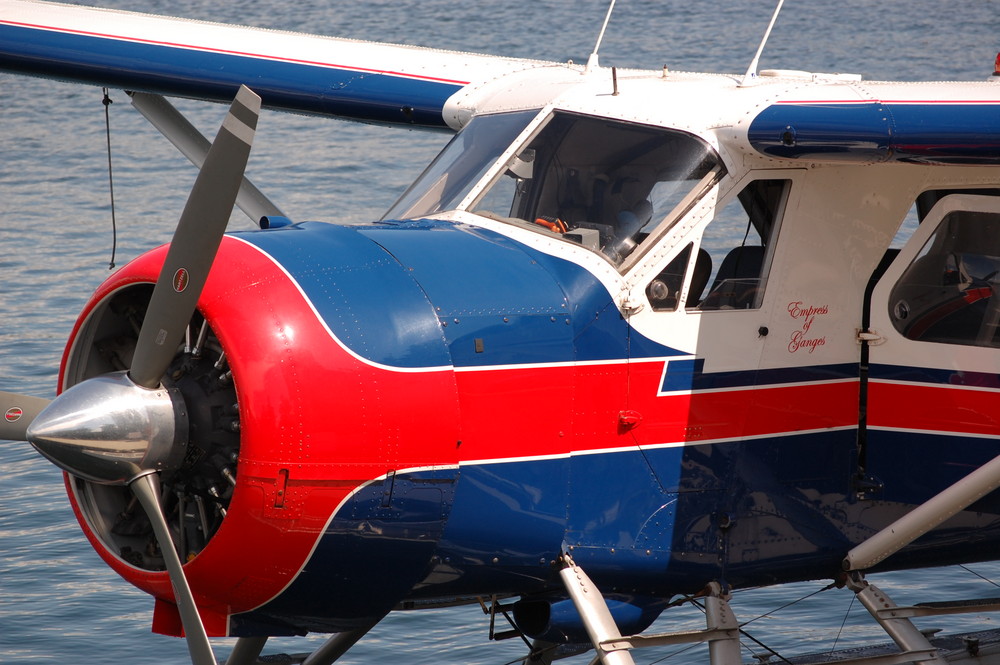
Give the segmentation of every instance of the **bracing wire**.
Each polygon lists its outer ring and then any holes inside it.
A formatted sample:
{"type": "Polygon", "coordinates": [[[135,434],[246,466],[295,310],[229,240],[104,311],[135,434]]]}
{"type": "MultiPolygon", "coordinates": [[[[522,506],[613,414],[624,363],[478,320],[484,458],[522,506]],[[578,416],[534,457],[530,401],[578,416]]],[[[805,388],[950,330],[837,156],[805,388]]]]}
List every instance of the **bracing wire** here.
{"type": "Polygon", "coordinates": [[[112,245],[111,258],[109,264],[109,271],[115,269],[115,262],[117,242],[117,230],[113,178],[109,107],[113,102],[110,97],[108,88],[103,88],[103,102],[105,114],[106,134],[107,155],[109,186],[112,229],[112,245]]]}
{"type": "MultiPolygon", "coordinates": [[[[804,595],[747,621],[740,623],[739,630],[740,634],[784,663],[789,663],[789,660],[776,651],[745,631],[744,627],[763,618],[767,617],[821,593],[836,587],[836,583],[832,583],[821,588],[804,595]]],[[[696,643],[685,646],[651,662],[650,665],[656,665],[688,651],[700,645],[696,643]]],[[[684,597],[681,601],[668,605],[672,606],[685,602],[690,602],[704,612],[706,611],[703,605],[692,597],[684,597]]],[[[743,647],[752,651],[744,642],[743,647]]]]}
{"type": "Polygon", "coordinates": [[[789,607],[835,587],[836,583],[832,583],[819,589],[809,593],[795,600],[789,602],[754,618],[740,624],[741,628],[754,622],[788,608],[789,607]]]}
{"type": "Polygon", "coordinates": [[[971,569],[964,565],[960,564],[959,563],[959,567],[968,572],[989,583],[994,586],[1000,587],[1000,584],[999,584],[979,573],[971,569]]]}
{"type": "Polygon", "coordinates": [[[852,594],[850,603],[844,617],[833,644],[829,652],[832,653],[836,650],[837,645],[845,627],[847,622],[856,597],[856,595],[852,594]]]}

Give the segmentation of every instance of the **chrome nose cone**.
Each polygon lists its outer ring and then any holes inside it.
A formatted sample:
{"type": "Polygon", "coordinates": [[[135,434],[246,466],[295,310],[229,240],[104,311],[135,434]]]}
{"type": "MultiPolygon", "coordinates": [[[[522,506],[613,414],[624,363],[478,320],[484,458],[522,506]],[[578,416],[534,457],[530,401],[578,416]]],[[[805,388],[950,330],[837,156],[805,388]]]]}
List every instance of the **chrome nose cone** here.
{"type": "Polygon", "coordinates": [[[165,388],[147,389],[134,384],[125,372],[91,378],[72,387],[60,395],[39,414],[27,429],[27,440],[44,456],[61,468],[73,475],[102,484],[125,484],[144,471],[177,468],[183,459],[188,426],[185,405],[178,391],[165,388]]]}

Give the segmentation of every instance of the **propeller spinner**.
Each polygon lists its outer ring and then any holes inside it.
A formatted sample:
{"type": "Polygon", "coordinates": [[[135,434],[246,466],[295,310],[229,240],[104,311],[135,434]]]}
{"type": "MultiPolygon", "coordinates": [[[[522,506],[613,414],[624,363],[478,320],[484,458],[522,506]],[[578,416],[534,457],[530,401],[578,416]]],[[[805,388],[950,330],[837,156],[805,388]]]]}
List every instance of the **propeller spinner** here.
{"type": "Polygon", "coordinates": [[[106,485],[128,485],[146,512],[163,555],[180,613],[193,663],[200,665],[216,663],[159,501],[160,491],[157,471],[177,469],[182,463],[188,442],[188,410],[178,390],[163,383],[163,377],[175,355],[192,316],[223,237],[248,160],[261,104],[260,98],[244,85],[238,92],[204,162],[179,221],[145,315],[129,371],[97,376],[71,387],[49,403],[42,399],[0,392],[0,407],[6,412],[0,436],[29,442],[45,456],[70,474],[106,485]]]}

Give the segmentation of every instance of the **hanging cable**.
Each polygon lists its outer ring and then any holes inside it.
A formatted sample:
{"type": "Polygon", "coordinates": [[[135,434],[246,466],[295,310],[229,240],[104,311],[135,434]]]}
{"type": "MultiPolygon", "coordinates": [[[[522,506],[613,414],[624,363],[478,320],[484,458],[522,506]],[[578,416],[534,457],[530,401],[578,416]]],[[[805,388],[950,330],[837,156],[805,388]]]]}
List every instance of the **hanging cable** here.
{"type": "Polygon", "coordinates": [[[762,619],[812,597],[818,594],[832,589],[836,587],[836,583],[832,583],[807,594],[797,599],[787,603],[747,621],[740,624],[741,628],[761,619],[762,619]]]}
{"type": "Polygon", "coordinates": [[[852,594],[851,601],[845,614],[842,623],[831,648],[828,653],[832,654],[835,651],[847,622],[856,597],[857,596],[852,594]]]}
{"type": "MultiPolygon", "coordinates": [[[[739,624],[739,633],[750,641],[765,650],[783,663],[790,664],[789,660],[779,653],[745,631],[744,627],[754,622],[778,612],[818,594],[836,587],[836,583],[831,583],[777,608],[739,624]]],[[[653,661],[650,665],[661,663],[700,645],[695,642],[653,661]]],[[[689,602],[703,612],[707,610],[695,597],[686,596],[669,604],[668,607],[672,607],[689,602]]],[[[752,648],[746,643],[741,641],[741,647],[753,652],[752,648]]]]}
{"type": "Polygon", "coordinates": [[[963,564],[959,564],[959,567],[968,572],[991,584],[991,585],[1000,587],[1000,584],[998,584],[992,580],[977,572],[972,570],[963,564]]]}
{"type": "Polygon", "coordinates": [[[112,231],[112,248],[111,257],[108,270],[113,270],[115,267],[115,261],[117,242],[117,234],[115,208],[115,203],[113,179],[110,125],[110,117],[109,108],[113,101],[110,97],[108,87],[103,88],[103,103],[105,112],[107,157],[111,211],[112,231]]]}

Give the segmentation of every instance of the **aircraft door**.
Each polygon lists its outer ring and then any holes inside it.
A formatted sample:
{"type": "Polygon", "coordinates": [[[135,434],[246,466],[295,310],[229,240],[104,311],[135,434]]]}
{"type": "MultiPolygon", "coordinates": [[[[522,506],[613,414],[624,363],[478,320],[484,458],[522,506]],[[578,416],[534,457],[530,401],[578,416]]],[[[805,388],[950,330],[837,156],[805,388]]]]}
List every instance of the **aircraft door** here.
{"type": "MultiPolygon", "coordinates": [[[[866,480],[860,488],[904,511],[904,504],[920,503],[1000,453],[1000,215],[1000,197],[965,194],[945,195],[924,217],[917,229],[872,290],[867,355],[866,424],[862,431],[859,463],[866,480]],[[919,464],[899,463],[903,460],[920,460],[919,464]]],[[[975,506],[990,513],[1000,513],[1000,499],[987,497],[975,506]]]]}
{"type": "Polygon", "coordinates": [[[631,315],[628,407],[642,418],[630,432],[659,488],[662,507],[645,520],[635,539],[644,553],[652,552],[675,561],[721,564],[726,557],[725,521],[735,519],[737,507],[732,505],[740,467],[748,464],[741,442],[747,433],[761,359],[769,339],[760,330],[768,325],[774,309],[774,297],[766,298],[772,268],[783,214],[794,188],[787,172],[754,173],[735,185],[721,202],[708,197],[676,225],[683,234],[674,247],[636,283],[645,298],[644,308],[631,315]],[[660,349],[670,349],[666,358],[651,349],[651,341],[660,349]]]}

